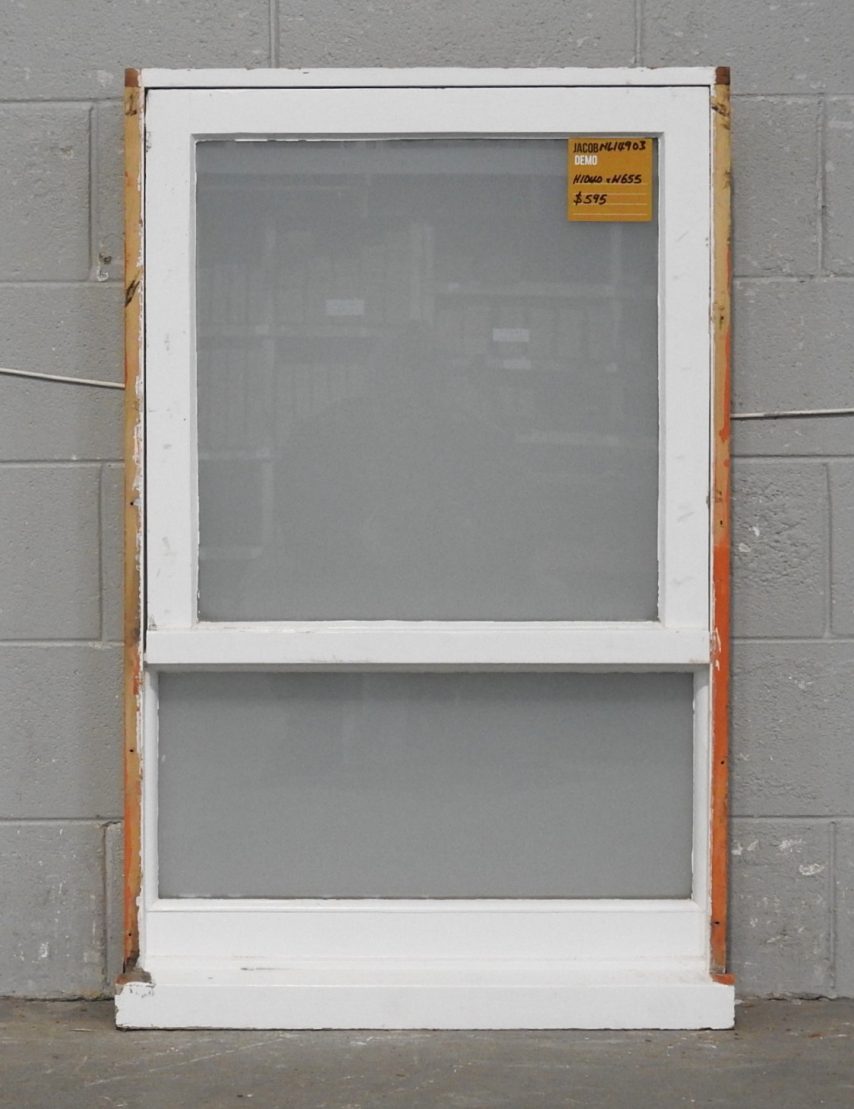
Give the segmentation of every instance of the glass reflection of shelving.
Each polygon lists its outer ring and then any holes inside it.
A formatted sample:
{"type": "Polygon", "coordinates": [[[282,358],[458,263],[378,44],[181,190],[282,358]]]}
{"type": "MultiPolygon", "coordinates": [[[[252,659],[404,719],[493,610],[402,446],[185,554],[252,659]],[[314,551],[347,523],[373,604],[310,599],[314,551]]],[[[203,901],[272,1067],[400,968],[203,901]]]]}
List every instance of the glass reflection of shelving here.
{"type": "Polygon", "coordinates": [[[411,371],[432,376],[434,402],[453,415],[510,429],[514,443],[545,487],[592,486],[617,454],[636,458],[649,469],[657,453],[657,424],[646,437],[631,430],[638,405],[649,404],[649,372],[657,378],[656,329],[657,270],[655,228],[613,224],[567,225],[556,181],[516,174],[512,193],[496,185],[497,222],[519,249],[493,249],[481,226],[466,228],[466,212],[477,224],[476,190],[450,213],[425,192],[424,181],[411,181],[413,214],[402,211],[396,192],[385,209],[374,194],[379,185],[369,175],[335,186],[247,174],[211,175],[205,186],[216,199],[217,220],[208,224],[200,204],[197,303],[200,467],[219,468],[242,508],[231,522],[218,521],[219,533],[202,528],[202,559],[252,561],[276,541],[276,481],[284,447],[295,434],[398,388],[411,371]],[[578,394],[568,419],[565,393],[568,383],[578,394]],[[569,243],[572,265],[559,253],[569,243]]]}

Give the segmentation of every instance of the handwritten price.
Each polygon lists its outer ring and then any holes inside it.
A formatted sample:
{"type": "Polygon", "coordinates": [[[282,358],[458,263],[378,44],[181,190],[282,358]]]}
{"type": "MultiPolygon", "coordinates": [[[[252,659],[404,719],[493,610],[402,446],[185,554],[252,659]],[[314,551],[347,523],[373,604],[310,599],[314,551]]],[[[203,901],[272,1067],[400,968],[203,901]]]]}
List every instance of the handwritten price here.
{"type": "Polygon", "coordinates": [[[573,202],[574,205],[584,204],[585,205],[604,205],[607,201],[607,194],[603,193],[592,193],[584,194],[579,191],[574,195],[573,202]]]}

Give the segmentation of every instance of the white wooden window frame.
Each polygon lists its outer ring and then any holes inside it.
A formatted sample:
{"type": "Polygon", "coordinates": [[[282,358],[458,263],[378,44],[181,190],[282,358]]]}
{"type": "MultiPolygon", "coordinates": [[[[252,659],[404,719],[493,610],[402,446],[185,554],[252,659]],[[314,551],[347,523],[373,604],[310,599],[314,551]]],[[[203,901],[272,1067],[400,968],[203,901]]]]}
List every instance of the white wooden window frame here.
{"type": "Polygon", "coordinates": [[[715,71],[416,71],[222,72],[146,71],[145,267],[145,587],[143,720],[142,889],[140,897],[140,965],[152,981],[126,984],[118,999],[119,1022],[131,1026],[354,1027],[722,1027],[732,1022],[732,988],[713,981],[709,972],[710,589],[709,585],[711,160],[709,90],[715,71]],[[548,137],[608,133],[654,135],[659,139],[659,362],[660,436],[658,620],[634,622],[430,622],[382,621],[215,623],[198,621],[198,523],[195,406],[195,147],[206,139],[548,137]],[[199,669],[375,669],[689,670],[695,674],[693,891],[686,900],[474,900],[470,901],[161,899],[157,879],[157,673],[199,669]]]}

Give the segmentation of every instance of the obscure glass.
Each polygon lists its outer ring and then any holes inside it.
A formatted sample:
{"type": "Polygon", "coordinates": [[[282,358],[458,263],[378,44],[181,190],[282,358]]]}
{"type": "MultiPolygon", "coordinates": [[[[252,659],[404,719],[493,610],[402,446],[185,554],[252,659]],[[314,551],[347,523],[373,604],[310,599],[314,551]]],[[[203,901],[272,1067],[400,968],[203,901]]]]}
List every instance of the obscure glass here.
{"type": "Polygon", "coordinates": [[[168,897],[689,897],[691,890],[692,794],[692,677],[687,674],[405,674],[164,673],[160,675],[159,854],[160,893],[168,897]]]}
{"type": "Polygon", "coordinates": [[[198,145],[197,304],[200,544],[199,611],[204,620],[365,619],[643,620],[656,618],[658,455],[657,223],[569,223],[566,216],[566,140],[206,141],[198,145]]]}

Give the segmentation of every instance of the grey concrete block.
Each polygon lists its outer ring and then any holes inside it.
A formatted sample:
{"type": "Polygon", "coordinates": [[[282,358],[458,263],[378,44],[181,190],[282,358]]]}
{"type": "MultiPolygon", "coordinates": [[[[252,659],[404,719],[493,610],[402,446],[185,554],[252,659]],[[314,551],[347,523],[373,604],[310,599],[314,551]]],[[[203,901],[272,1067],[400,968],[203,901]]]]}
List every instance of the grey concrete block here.
{"type": "Polygon", "coordinates": [[[81,645],[0,645],[0,773],[0,818],[116,818],[122,811],[121,785],[122,773],[122,648],[81,645]]]}
{"type": "Polygon", "coordinates": [[[102,638],[107,641],[121,642],[123,638],[123,535],[124,511],[123,467],[119,465],[108,465],[103,468],[101,478],[101,550],[102,638]]]}
{"type": "Polygon", "coordinates": [[[852,274],[854,270],[854,206],[851,199],[854,194],[854,99],[830,98],[827,104],[827,126],[825,142],[825,204],[826,212],[825,267],[832,272],[852,274]]]}
{"type": "Polygon", "coordinates": [[[124,129],[123,107],[121,101],[105,101],[96,106],[94,114],[95,154],[94,206],[93,215],[96,257],[94,263],[96,276],[100,279],[123,279],[124,129]]]}
{"type": "Polygon", "coordinates": [[[248,67],[269,65],[269,0],[243,0],[237,5],[228,0],[146,0],[145,4],[110,0],[78,0],[71,6],[60,0],[41,0],[37,3],[3,4],[0,19],[0,98],[33,100],[65,97],[114,98],[122,96],[125,67],[248,67]]]}
{"type": "Polygon", "coordinates": [[[782,456],[795,455],[823,457],[852,455],[852,428],[851,417],[842,416],[834,418],[806,418],[754,421],[733,421],[732,449],[735,455],[742,457],[782,456]]]}
{"type": "Polygon", "coordinates": [[[831,549],[832,553],[831,598],[832,602],[831,617],[833,632],[840,635],[854,635],[854,460],[846,462],[836,461],[830,467],[830,494],[832,513],[831,549]]]}
{"type": "MultiPolygon", "coordinates": [[[[78,104],[0,104],[0,218],[0,280],[34,279],[63,280],[89,277],[89,107],[78,104]]],[[[42,24],[40,34],[53,41],[62,36],[46,35],[42,24]]],[[[15,48],[0,32],[0,40],[15,48]]],[[[40,21],[30,19],[35,28],[40,21]]]]}
{"type": "Polygon", "coordinates": [[[635,51],[634,0],[603,0],[593,5],[584,0],[541,0],[535,5],[518,4],[515,0],[470,0],[465,4],[450,4],[443,0],[421,0],[420,4],[385,0],[370,5],[355,0],[279,0],[279,64],[283,66],[593,66],[633,64],[635,51]]]}
{"type": "Polygon", "coordinates": [[[854,361],[854,284],[843,279],[759,280],[744,278],[735,281],[734,304],[734,411],[771,411],[854,406],[854,376],[850,370],[854,361]]]}
{"type": "Polygon", "coordinates": [[[122,453],[122,429],[123,393],[117,390],[21,379],[0,375],[0,461],[118,459],[122,453]]]}
{"type": "Polygon", "coordinates": [[[741,996],[829,995],[832,989],[830,825],[822,822],[736,820],[733,825],[731,844],[731,966],[736,976],[736,988],[741,996]]]}
{"type": "Polygon", "coordinates": [[[844,0],[788,0],[782,3],[742,3],[738,0],[710,3],[706,0],[644,0],[640,61],[645,65],[724,65],[732,67],[733,86],[736,92],[777,93],[816,93],[824,91],[843,93],[854,91],[854,71],[850,63],[850,44],[854,36],[854,7],[844,0]]]}
{"type": "Polygon", "coordinates": [[[835,850],[836,872],[836,986],[839,997],[854,997],[854,820],[839,821],[835,826],[836,840],[835,850]]]}
{"type": "Polygon", "coordinates": [[[732,729],[733,761],[732,804],[734,814],[763,816],[815,816],[854,813],[854,746],[851,729],[854,718],[854,643],[825,640],[816,642],[780,643],[739,642],[734,647],[732,729]]]}
{"type": "Polygon", "coordinates": [[[50,823],[0,824],[0,888],[3,892],[3,911],[0,915],[0,994],[28,997],[58,997],[97,996],[104,992],[103,830],[95,823],[50,823]]]}
{"type": "Polygon", "coordinates": [[[745,461],[733,465],[733,526],[732,537],[733,603],[733,632],[738,637],[821,636],[825,629],[826,585],[829,567],[827,474],[824,466],[819,462],[745,461]]]}
{"type": "Polygon", "coordinates": [[[4,367],[121,382],[123,378],[123,288],[119,285],[81,283],[68,285],[0,285],[0,346],[4,367]]]}
{"type": "Polygon", "coordinates": [[[106,893],[106,979],[107,989],[111,991],[116,980],[123,969],[123,892],[124,888],[123,871],[123,827],[121,823],[110,823],[105,829],[106,893]]]}
{"type": "Polygon", "coordinates": [[[776,274],[812,274],[817,272],[819,260],[819,163],[820,107],[816,98],[735,98],[733,106],[734,272],[741,275],[776,274]]]}
{"type": "Polygon", "coordinates": [[[4,466],[0,466],[0,583],[0,639],[98,639],[100,635],[99,524],[98,468],[93,466],[4,466]]]}

